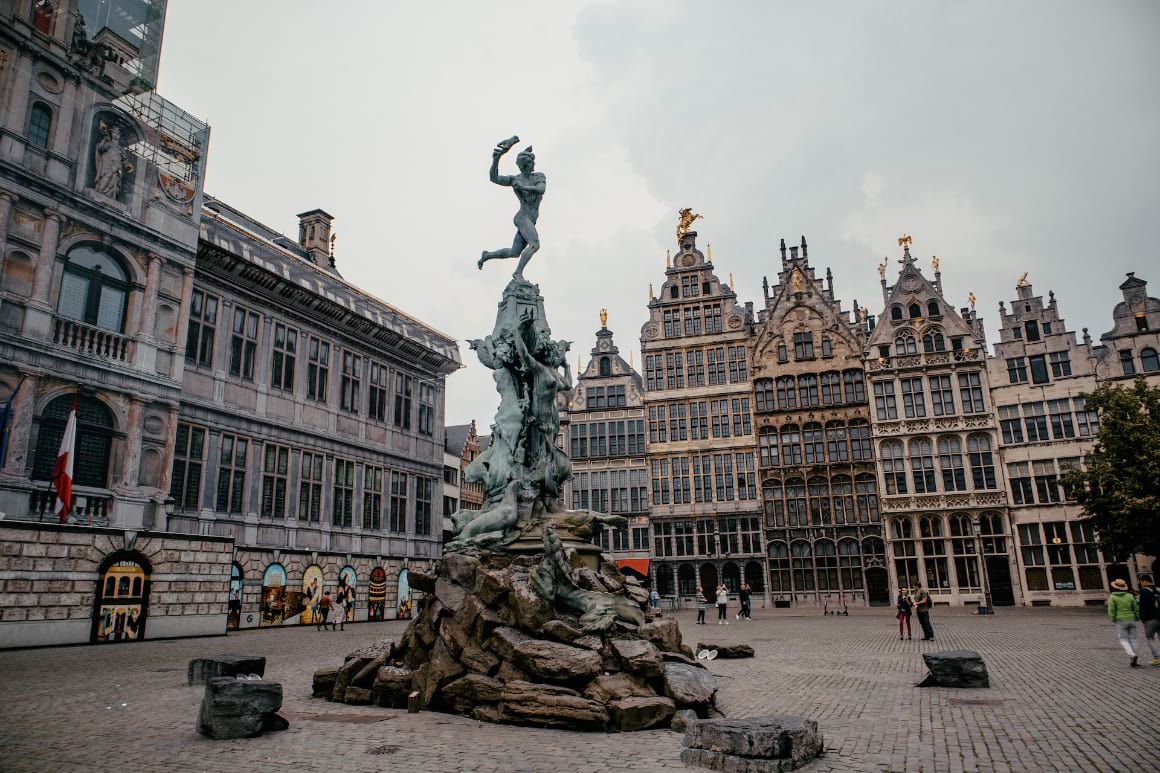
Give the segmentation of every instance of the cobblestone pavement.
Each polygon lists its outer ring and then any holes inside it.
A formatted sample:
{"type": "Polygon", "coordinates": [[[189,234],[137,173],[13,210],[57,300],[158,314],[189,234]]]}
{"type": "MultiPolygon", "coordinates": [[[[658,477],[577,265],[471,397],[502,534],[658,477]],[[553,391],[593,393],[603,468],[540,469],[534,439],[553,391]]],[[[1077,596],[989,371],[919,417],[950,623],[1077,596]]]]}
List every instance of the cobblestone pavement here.
{"type": "MultiPolygon", "coordinates": [[[[338,664],[348,650],[403,631],[401,623],[354,624],[344,632],[318,632],[311,628],[248,631],[217,638],[0,652],[0,771],[204,771],[236,773],[240,771],[599,771],[680,769],[680,736],[667,730],[607,735],[489,725],[454,716],[339,705],[310,698],[310,675],[316,667],[338,664]],[[193,727],[202,689],[184,686],[185,666],[192,657],[231,652],[266,655],[268,678],[283,682],[290,730],[253,739],[217,742],[199,738],[193,727]]],[[[1111,626],[1099,610],[1003,610],[995,617],[974,617],[963,611],[935,610],[936,642],[898,641],[890,610],[859,611],[846,618],[759,609],[753,622],[731,620],[731,626],[694,626],[692,612],[677,613],[687,641],[751,642],[756,659],[712,662],[711,668],[719,677],[721,707],[729,716],[795,713],[818,720],[825,737],[827,753],[806,771],[1154,771],[1160,768],[1160,668],[1129,669],[1111,626]],[[962,648],[978,650],[988,663],[993,685],[991,690],[915,689],[924,673],[920,652],[962,648]]]]}

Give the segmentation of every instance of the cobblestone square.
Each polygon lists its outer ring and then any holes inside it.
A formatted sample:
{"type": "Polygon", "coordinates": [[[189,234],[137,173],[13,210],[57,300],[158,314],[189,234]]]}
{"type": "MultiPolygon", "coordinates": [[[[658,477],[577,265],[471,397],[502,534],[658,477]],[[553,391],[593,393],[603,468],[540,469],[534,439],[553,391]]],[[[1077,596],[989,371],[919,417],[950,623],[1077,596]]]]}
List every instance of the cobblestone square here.
{"type": "MultiPolygon", "coordinates": [[[[226,637],[15,651],[0,654],[4,679],[0,686],[0,769],[7,771],[350,771],[551,771],[680,770],[680,736],[667,730],[608,735],[496,726],[449,715],[338,705],[309,697],[312,670],[339,663],[346,652],[383,637],[399,637],[403,623],[350,625],[345,632],[319,632],[311,627],[239,632],[226,637]],[[247,740],[216,742],[199,737],[193,727],[203,688],[184,685],[186,663],[192,658],[217,653],[263,654],[268,658],[267,678],[283,683],[290,730],[247,740]]],[[[776,713],[801,714],[817,720],[826,740],[826,754],[807,771],[1152,771],[1160,768],[1160,668],[1130,669],[1101,610],[1002,609],[995,617],[975,617],[962,610],[935,610],[936,641],[899,641],[891,610],[859,611],[846,618],[757,608],[754,621],[696,627],[692,610],[677,612],[687,641],[749,642],[757,652],[753,660],[711,662],[720,684],[720,705],[729,717],[776,713]],[[993,687],[987,691],[915,688],[924,673],[920,652],[961,648],[978,650],[988,663],[993,687]]]]}

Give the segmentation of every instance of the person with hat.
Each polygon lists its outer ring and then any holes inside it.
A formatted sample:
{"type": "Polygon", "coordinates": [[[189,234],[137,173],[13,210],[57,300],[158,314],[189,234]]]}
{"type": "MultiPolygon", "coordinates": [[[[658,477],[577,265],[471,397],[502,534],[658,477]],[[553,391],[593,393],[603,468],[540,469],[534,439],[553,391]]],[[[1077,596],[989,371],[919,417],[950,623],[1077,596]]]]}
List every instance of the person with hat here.
{"type": "Polygon", "coordinates": [[[1157,590],[1150,575],[1143,575],[1139,577],[1141,589],[1138,599],[1140,619],[1144,626],[1145,640],[1148,645],[1152,655],[1151,666],[1160,666],[1160,599],[1158,599],[1157,590]]]}
{"type": "Polygon", "coordinates": [[[1108,618],[1117,626],[1118,639],[1121,645],[1130,657],[1130,667],[1139,667],[1137,651],[1137,623],[1140,618],[1139,611],[1139,605],[1135,596],[1129,591],[1127,583],[1122,579],[1116,579],[1111,583],[1113,590],[1107,601],[1108,618]]]}

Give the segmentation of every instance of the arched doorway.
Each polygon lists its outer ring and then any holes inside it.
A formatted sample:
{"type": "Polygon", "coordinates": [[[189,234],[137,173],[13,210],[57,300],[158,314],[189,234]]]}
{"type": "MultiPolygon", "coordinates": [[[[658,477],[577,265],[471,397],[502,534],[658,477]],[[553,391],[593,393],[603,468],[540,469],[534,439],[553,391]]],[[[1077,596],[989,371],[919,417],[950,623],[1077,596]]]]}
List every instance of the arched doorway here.
{"type": "Polygon", "coordinates": [[[267,566],[263,574],[259,626],[264,627],[277,626],[282,624],[285,603],[287,576],[284,568],[281,564],[275,563],[267,566]]]}
{"type": "Polygon", "coordinates": [[[682,598],[695,595],[697,585],[696,572],[693,566],[689,564],[681,564],[678,569],[678,593],[682,598]]]}
{"type": "Polygon", "coordinates": [[[320,619],[320,605],[324,588],[324,581],[322,569],[317,565],[311,565],[305,569],[301,586],[301,591],[288,593],[284,615],[285,623],[300,623],[304,625],[317,625],[320,619]]]}
{"type": "Polygon", "coordinates": [[[731,593],[737,593],[740,589],[741,574],[739,566],[731,561],[724,564],[722,572],[723,583],[731,593]]]}
{"type": "Polygon", "coordinates": [[[338,584],[338,593],[342,599],[346,609],[345,622],[353,622],[355,618],[355,605],[357,578],[357,574],[354,568],[348,565],[342,568],[339,573],[338,584]]]}
{"type": "Polygon", "coordinates": [[[94,600],[94,611],[90,641],[98,643],[131,641],[144,639],[147,619],[151,566],[145,557],[135,551],[119,551],[110,555],[102,562],[94,600]]]}
{"type": "Polygon", "coordinates": [[[368,598],[368,621],[381,621],[385,619],[386,581],[386,573],[382,567],[375,567],[370,575],[368,598]]]}
{"type": "Polygon", "coordinates": [[[873,607],[886,606],[891,606],[891,598],[887,570],[883,567],[870,567],[865,570],[865,575],[868,604],[873,607]]]}
{"type": "Polygon", "coordinates": [[[1015,601],[1007,555],[987,556],[986,563],[991,599],[991,603],[995,606],[1013,606],[1015,601]]]}
{"type": "Polygon", "coordinates": [[[700,571],[701,588],[706,598],[711,600],[715,598],[716,590],[719,584],[719,577],[717,569],[715,565],[710,563],[706,563],[701,566],[700,571]]]}
{"type": "Polygon", "coordinates": [[[412,605],[411,590],[409,584],[408,570],[404,568],[399,571],[397,590],[397,595],[395,619],[402,620],[409,620],[412,616],[412,605]]]}
{"type": "Polygon", "coordinates": [[[751,561],[746,564],[744,574],[746,583],[750,586],[752,593],[757,594],[764,594],[764,575],[762,567],[760,563],[755,561],[751,561]]]}
{"type": "Polygon", "coordinates": [[[655,576],[658,594],[662,596],[672,596],[674,592],[672,567],[667,564],[658,564],[655,576]]]}
{"type": "Polygon", "coordinates": [[[241,566],[235,561],[232,565],[227,612],[227,631],[240,629],[242,606],[243,580],[244,575],[241,566]]]}

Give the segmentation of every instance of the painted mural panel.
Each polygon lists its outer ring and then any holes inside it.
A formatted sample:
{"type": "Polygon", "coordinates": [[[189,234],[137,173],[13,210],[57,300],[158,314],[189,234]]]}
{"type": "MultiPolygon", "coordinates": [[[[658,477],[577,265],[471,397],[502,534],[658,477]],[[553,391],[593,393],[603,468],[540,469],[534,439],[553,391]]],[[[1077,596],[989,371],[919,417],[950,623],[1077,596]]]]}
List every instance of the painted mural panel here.
{"type": "Polygon", "coordinates": [[[264,627],[282,625],[286,598],[286,573],[281,564],[270,564],[266,569],[263,575],[259,626],[264,627]]]}
{"type": "Polygon", "coordinates": [[[345,617],[347,622],[353,622],[355,618],[355,602],[356,596],[357,574],[354,568],[348,565],[342,568],[339,573],[338,584],[338,593],[343,600],[346,610],[345,617]]]}
{"type": "Polygon", "coordinates": [[[144,626],[147,607],[147,586],[148,576],[142,566],[134,561],[128,559],[115,562],[102,574],[98,590],[100,595],[97,613],[97,625],[94,640],[98,642],[117,642],[144,639],[144,626]]]}
{"type": "Polygon", "coordinates": [[[319,605],[322,597],[324,580],[321,568],[316,565],[311,565],[305,570],[300,591],[293,594],[294,598],[288,600],[287,608],[288,612],[287,623],[300,623],[304,625],[317,625],[320,619],[319,605]]]}
{"type": "Polygon", "coordinates": [[[409,620],[412,616],[412,602],[407,569],[404,568],[399,570],[398,583],[398,589],[396,607],[396,619],[403,620],[409,620]]]}
{"type": "Polygon", "coordinates": [[[381,567],[376,567],[370,574],[368,598],[368,620],[375,621],[381,621],[385,619],[386,594],[386,571],[381,567]]]}

